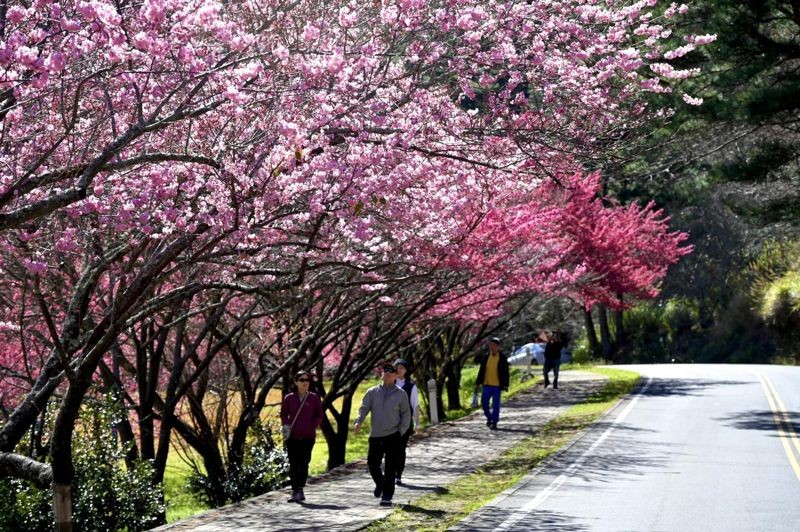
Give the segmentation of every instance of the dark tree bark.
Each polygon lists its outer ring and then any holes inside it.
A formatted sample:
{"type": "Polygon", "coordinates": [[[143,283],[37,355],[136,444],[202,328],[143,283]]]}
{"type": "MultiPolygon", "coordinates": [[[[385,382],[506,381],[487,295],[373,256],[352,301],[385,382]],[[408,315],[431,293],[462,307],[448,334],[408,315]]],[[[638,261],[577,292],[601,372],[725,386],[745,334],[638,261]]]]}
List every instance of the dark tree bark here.
{"type": "Polygon", "coordinates": [[[591,310],[591,309],[582,308],[584,318],[585,328],[590,350],[594,357],[599,357],[603,354],[597,336],[591,310]]]}
{"type": "Polygon", "coordinates": [[[602,351],[604,360],[609,361],[613,361],[613,345],[609,327],[606,307],[600,303],[598,306],[598,319],[600,328],[602,351]]]}

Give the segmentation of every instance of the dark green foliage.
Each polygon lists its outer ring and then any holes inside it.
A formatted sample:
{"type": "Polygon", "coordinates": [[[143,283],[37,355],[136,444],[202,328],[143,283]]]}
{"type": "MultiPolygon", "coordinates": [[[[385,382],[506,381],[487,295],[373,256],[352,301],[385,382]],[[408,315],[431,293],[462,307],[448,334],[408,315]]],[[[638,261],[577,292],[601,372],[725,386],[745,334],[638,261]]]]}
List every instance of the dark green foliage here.
{"type": "MultiPolygon", "coordinates": [[[[276,445],[271,429],[260,422],[256,422],[251,428],[248,434],[248,441],[241,467],[229,467],[228,477],[223,484],[226,501],[237,502],[249,497],[259,495],[278,488],[286,483],[288,470],[288,463],[284,450],[276,445]]],[[[216,500],[212,483],[208,476],[200,471],[195,471],[189,478],[190,489],[209,505],[213,506],[212,501],[216,500]]]]}
{"type": "MultiPolygon", "coordinates": [[[[136,531],[149,529],[156,524],[155,518],[163,510],[161,489],[152,486],[152,468],[149,462],[137,462],[128,470],[124,462],[125,453],[111,429],[115,416],[123,414],[119,407],[108,401],[88,400],[81,413],[81,424],[76,432],[73,446],[75,474],[73,486],[73,527],[76,532],[136,531]]],[[[51,531],[53,527],[52,496],[50,490],[39,490],[28,483],[17,479],[3,478],[0,482],[0,530],[51,531]]]]}
{"type": "Polygon", "coordinates": [[[52,498],[50,493],[39,489],[24,480],[5,478],[0,479],[0,530],[22,530],[32,532],[49,532],[53,530],[52,498]]]}
{"type": "Polygon", "coordinates": [[[699,308],[696,300],[677,298],[661,303],[644,303],[626,313],[625,323],[630,361],[634,363],[767,363],[776,352],[773,339],[755,312],[749,307],[747,297],[736,297],[708,327],[702,327],[696,314],[699,308]]]}
{"type": "Polygon", "coordinates": [[[625,314],[624,323],[627,335],[629,359],[634,363],[656,363],[668,361],[667,352],[668,339],[661,317],[661,309],[655,304],[643,304],[625,314]]]}
{"type": "MultiPolygon", "coordinates": [[[[626,313],[625,322],[630,360],[634,362],[712,362],[743,363],[800,363],[800,272],[800,247],[796,243],[784,241],[766,242],[739,271],[729,271],[725,279],[726,291],[691,294],[687,286],[681,296],[674,287],[671,295],[658,302],[642,304],[626,313]]],[[[687,285],[692,279],[683,278],[687,285]]]]}
{"type": "Polygon", "coordinates": [[[680,46],[688,35],[717,34],[717,40],[671,62],[675,68],[700,68],[701,75],[682,81],[671,94],[653,95],[652,106],[675,108],[674,116],[657,124],[648,124],[613,165],[604,167],[609,192],[624,202],[654,200],[672,215],[672,228],[688,232],[695,251],[670,270],[664,282],[661,302],[629,311],[625,321],[631,361],[800,362],[800,333],[795,333],[793,283],[781,277],[788,271],[748,271],[748,261],[757,255],[763,242],[781,237],[797,242],[800,225],[800,141],[797,128],[800,112],[800,6],[795,0],[699,0],[690,4],[694,18],[673,34],[673,46],[680,46]],[[686,106],[680,98],[685,93],[705,99],[701,107],[686,106]],[[768,289],[772,295],[768,312],[764,304],[768,289]]]}
{"type": "Polygon", "coordinates": [[[83,408],[82,417],[84,422],[76,433],[73,451],[75,466],[73,517],[76,530],[89,531],[127,530],[132,531],[144,530],[153,526],[157,515],[163,510],[161,490],[154,487],[151,481],[153,471],[150,462],[138,462],[128,470],[124,463],[125,450],[120,445],[111,428],[116,417],[124,414],[116,404],[105,402],[90,402],[83,408]]]}
{"type": "Polygon", "coordinates": [[[785,143],[777,140],[767,140],[742,153],[737,154],[733,160],[722,164],[718,168],[718,179],[725,181],[765,181],[776,178],[775,171],[794,160],[798,155],[797,145],[785,143]]]}

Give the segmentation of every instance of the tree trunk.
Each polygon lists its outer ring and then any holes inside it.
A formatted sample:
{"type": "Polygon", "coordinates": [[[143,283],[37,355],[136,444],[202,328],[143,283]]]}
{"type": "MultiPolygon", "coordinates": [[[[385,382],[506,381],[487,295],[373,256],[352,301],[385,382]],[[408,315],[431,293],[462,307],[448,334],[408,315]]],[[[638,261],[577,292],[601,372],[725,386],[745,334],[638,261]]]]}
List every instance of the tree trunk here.
{"type": "Polygon", "coordinates": [[[55,520],[55,532],[72,532],[72,510],[71,487],[68,483],[67,485],[53,483],[53,505],[55,520]]]}
{"type": "MultiPolygon", "coordinates": [[[[436,400],[437,404],[438,418],[439,422],[447,419],[446,412],[444,405],[443,397],[443,393],[445,386],[444,380],[441,381],[437,380],[436,385],[436,400]]],[[[427,390],[427,383],[426,385],[426,392],[427,390]]]]}
{"type": "Polygon", "coordinates": [[[333,414],[336,424],[335,429],[326,415],[324,414],[321,427],[328,447],[328,455],[327,470],[330,470],[346,462],[346,445],[349,434],[349,424],[352,405],[352,394],[346,394],[343,398],[341,412],[337,412],[331,408],[329,411],[333,414]]]}
{"type": "Polygon", "coordinates": [[[225,483],[228,478],[227,473],[218,448],[207,447],[201,454],[206,471],[208,480],[210,484],[209,501],[210,505],[215,509],[224,505],[228,502],[228,494],[225,488],[225,483]]]}
{"type": "Polygon", "coordinates": [[[334,428],[327,416],[323,416],[321,427],[324,437],[325,437],[328,450],[328,460],[326,465],[327,471],[345,463],[346,455],[346,438],[342,438],[339,433],[334,428]]]}
{"type": "Polygon", "coordinates": [[[598,306],[598,316],[600,329],[603,358],[608,362],[612,361],[613,350],[612,347],[612,341],[609,328],[606,307],[602,304],[598,306]]]}
{"type": "MultiPolygon", "coordinates": [[[[614,313],[614,320],[616,333],[615,336],[616,351],[618,354],[619,361],[623,363],[627,361],[627,341],[625,335],[623,319],[623,310],[616,310],[614,313]]],[[[622,294],[618,294],[620,301],[622,301],[622,294]]]]}
{"type": "Polygon", "coordinates": [[[583,309],[586,332],[591,353],[594,357],[598,357],[602,354],[593,321],[591,310],[584,307],[583,309]]]}
{"type": "Polygon", "coordinates": [[[445,368],[446,387],[448,408],[452,410],[461,408],[460,395],[460,384],[461,370],[453,363],[448,363],[445,368]]]}

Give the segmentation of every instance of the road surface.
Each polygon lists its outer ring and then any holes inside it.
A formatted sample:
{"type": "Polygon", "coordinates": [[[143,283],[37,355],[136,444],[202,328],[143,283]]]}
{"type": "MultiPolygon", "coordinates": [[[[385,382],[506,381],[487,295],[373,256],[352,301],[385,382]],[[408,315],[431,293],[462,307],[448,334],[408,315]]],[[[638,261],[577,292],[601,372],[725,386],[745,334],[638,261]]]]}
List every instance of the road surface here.
{"type": "Polygon", "coordinates": [[[629,367],[643,374],[642,386],[554,461],[527,476],[522,482],[461,523],[458,530],[617,531],[677,532],[702,531],[800,531],[800,367],[741,365],[642,365],[629,367]]]}

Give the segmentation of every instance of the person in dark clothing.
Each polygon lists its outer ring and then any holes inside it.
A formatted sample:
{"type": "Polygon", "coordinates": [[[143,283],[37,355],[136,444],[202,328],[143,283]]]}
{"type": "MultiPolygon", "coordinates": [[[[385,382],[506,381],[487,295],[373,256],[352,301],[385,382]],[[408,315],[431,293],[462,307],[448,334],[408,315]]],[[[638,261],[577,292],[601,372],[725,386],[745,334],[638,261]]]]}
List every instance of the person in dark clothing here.
{"type": "Polygon", "coordinates": [[[361,426],[367,415],[371,414],[371,426],[367,460],[370,473],[375,483],[374,496],[381,498],[380,506],[391,506],[395,487],[396,470],[401,438],[409,429],[411,422],[411,411],[408,398],[405,392],[396,386],[396,369],[393,364],[387,363],[382,366],[382,383],[367,390],[354,425],[355,433],[360,432],[361,426]],[[385,468],[381,471],[381,464],[385,458],[385,468]]]}
{"type": "Polygon", "coordinates": [[[315,442],[316,432],[321,423],[323,414],[320,398],[314,393],[309,391],[310,379],[308,372],[300,371],[294,377],[294,381],[297,391],[286,395],[282,403],[280,416],[283,426],[290,425],[290,434],[285,443],[289,461],[289,473],[292,492],[289,502],[301,502],[305,500],[304,489],[308,475],[308,468],[315,442]]]}
{"type": "Polygon", "coordinates": [[[553,374],[553,388],[558,390],[558,378],[561,359],[561,352],[565,345],[562,335],[557,332],[551,332],[546,337],[546,342],[544,356],[543,375],[544,373],[544,387],[546,388],[550,385],[549,373],[552,368],[553,374]]]}
{"type": "Polygon", "coordinates": [[[509,365],[506,357],[500,351],[500,339],[495,337],[489,340],[489,352],[479,359],[480,365],[475,387],[482,386],[481,403],[487,420],[486,425],[496,431],[499,419],[501,396],[501,391],[507,391],[509,384],[509,365]],[[489,408],[490,399],[492,404],[489,408]]]}
{"type": "Polygon", "coordinates": [[[408,396],[411,410],[411,424],[407,432],[402,435],[399,449],[395,483],[402,486],[402,474],[405,468],[406,458],[406,451],[410,437],[413,434],[415,426],[419,425],[419,392],[415,382],[407,375],[410,370],[408,361],[402,359],[397,359],[394,363],[397,373],[396,385],[404,391],[408,396]]]}

